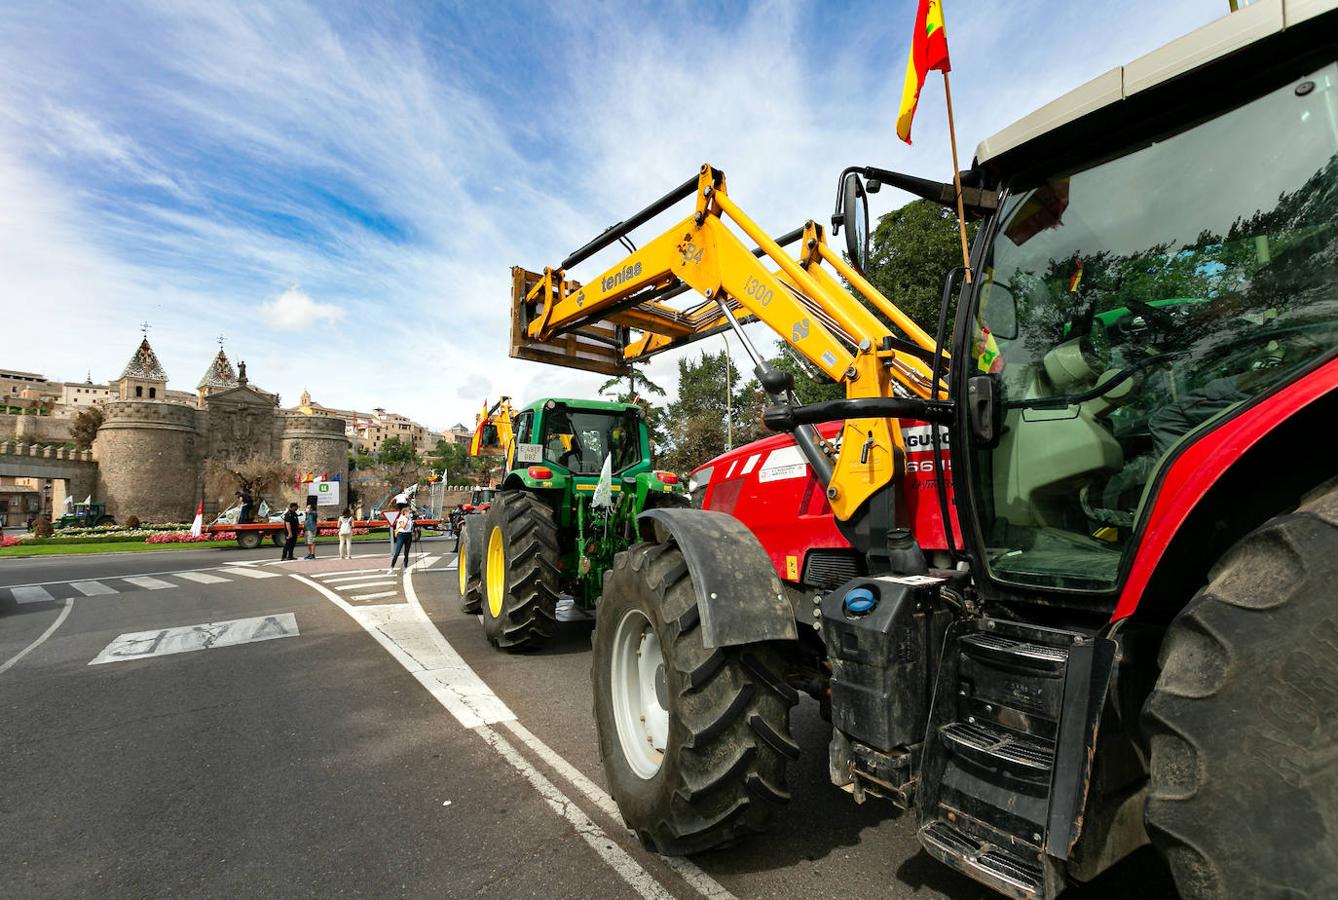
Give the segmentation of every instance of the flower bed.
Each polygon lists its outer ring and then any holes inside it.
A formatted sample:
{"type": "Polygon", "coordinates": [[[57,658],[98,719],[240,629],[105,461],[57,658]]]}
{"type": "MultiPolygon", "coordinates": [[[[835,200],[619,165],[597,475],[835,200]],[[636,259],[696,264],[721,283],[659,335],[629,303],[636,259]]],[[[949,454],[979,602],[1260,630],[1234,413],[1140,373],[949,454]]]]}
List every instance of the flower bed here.
{"type": "Polygon", "coordinates": [[[197,536],[193,535],[188,531],[175,531],[173,532],[160,532],[150,535],[144,539],[145,543],[152,544],[181,543],[228,542],[236,540],[236,531],[205,532],[197,536]]]}
{"type": "Polygon", "coordinates": [[[165,523],[153,524],[140,524],[134,528],[124,525],[80,526],[73,526],[56,529],[53,536],[83,537],[88,536],[106,536],[124,534],[148,534],[158,532],[169,532],[187,530],[191,527],[189,523],[165,523]]]}

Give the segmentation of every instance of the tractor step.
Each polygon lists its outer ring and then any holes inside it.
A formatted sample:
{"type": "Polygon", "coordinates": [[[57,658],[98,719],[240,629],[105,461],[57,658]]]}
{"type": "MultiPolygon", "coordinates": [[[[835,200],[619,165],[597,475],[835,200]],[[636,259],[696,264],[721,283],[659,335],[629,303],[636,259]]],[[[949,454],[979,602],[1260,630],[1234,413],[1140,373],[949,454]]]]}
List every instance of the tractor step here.
{"type": "Polygon", "coordinates": [[[1063,888],[1062,870],[1080,830],[1095,727],[1114,654],[1114,643],[1077,632],[1028,625],[1006,620],[981,619],[949,641],[937,688],[918,789],[919,840],[930,854],[995,889],[1018,898],[1053,898],[1063,888]]]}
{"type": "Polygon", "coordinates": [[[921,828],[918,835],[921,844],[931,856],[1005,895],[1026,900],[1043,897],[1045,880],[1043,867],[1034,859],[1029,859],[996,845],[977,840],[947,821],[935,821],[921,828]]]}
{"type": "Polygon", "coordinates": [[[948,723],[940,728],[940,734],[947,749],[973,761],[991,768],[1012,770],[1025,777],[1042,773],[1048,781],[1054,758],[1053,743],[1023,734],[1014,733],[999,727],[973,721],[948,723]]]}
{"type": "Polygon", "coordinates": [[[1045,671],[1056,672],[1062,669],[1068,657],[1067,647],[1052,646],[1021,639],[1014,639],[991,633],[975,633],[963,637],[960,642],[963,651],[996,662],[1045,671]]]}

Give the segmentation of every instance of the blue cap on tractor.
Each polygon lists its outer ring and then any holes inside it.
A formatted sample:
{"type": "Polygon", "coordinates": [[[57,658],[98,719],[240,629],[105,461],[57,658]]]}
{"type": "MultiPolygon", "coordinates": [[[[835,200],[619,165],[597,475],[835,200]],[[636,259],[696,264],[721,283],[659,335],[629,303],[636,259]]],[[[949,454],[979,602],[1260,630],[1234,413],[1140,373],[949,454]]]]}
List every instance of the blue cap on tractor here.
{"type": "Polygon", "coordinates": [[[848,614],[857,615],[864,615],[871,611],[877,604],[878,600],[873,591],[864,587],[859,587],[848,592],[844,599],[844,606],[848,614]]]}

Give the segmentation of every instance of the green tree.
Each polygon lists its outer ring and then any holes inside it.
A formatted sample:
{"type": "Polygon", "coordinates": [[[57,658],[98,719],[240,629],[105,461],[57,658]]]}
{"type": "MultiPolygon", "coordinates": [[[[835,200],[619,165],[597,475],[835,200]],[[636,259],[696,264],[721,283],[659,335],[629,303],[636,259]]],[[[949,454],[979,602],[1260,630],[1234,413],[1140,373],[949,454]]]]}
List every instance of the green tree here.
{"type": "Polygon", "coordinates": [[[398,436],[392,436],[383,441],[378,456],[378,461],[384,465],[392,465],[404,463],[414,463],[418,458],[412,441],[403,439],[398,436]]]}
{"type": "MultiPolygon", "coordinates": [[[[675,471],[687,471],[724,452],[727,441],[727,420],[740,424],[738,417],[746,399],[738,387],[740,374],[735,366],[727,364],[725,351],[714,353],[703,352],[697,359],[680,359],[678,396],[668,407],[668,451],[660,456],[664,466],[675,471]]],[[[736,437],[734,444],[747,442],[736,437]]]]}
{"type": "MultiPolygon", "coordinates": [[[[961,247],[955,211],[928,200],[915,200],[880,217],[871,239],[867,277],[874,286],[929,334],[933,335],[937,327],[942,286],[948,270],[961,265],[961,247]]],[[[975,234],[975,223],[968,223],[968,240],[975,234]]],[[[955,309],[955,295],[949,313],[949,329],[955,309]]]]}
{"type": "Polygon", "coordinates": [[[104,415],[101,406],[95,405],[80,410],[76,415],[72,424],[72,434],[74,439],[75,447],[80,450],[86,450],[91,448],[98,429],[103,423],[104,415]]]}
{"type": "Polygon", "coordinates": [[[808,404],[837,399],[842,399],[845,395],[843,388],[834,382],[824,373],[805,362],[801,362],[796,353],[782,341],[778,341],[776,345],[777,354],[769,360],[771,366],[781,371],[791,373],[794,377],[796,398],[800,404],[808,404]]]}
{"type": "Polygon", "coordinates": [[[618,403],[635,403],[643,409],[650,434],[652,445],[657,450],[665,446],[668,436],[666,429],[666,413],[663,406],[654,402],[651,397],[665,398],[666,392],[662,387],[645,376],[643,371],[633,366],[630,374],[627,378],[613,377],[605,381],[599,388],[599,394],[609,396],[618,403]]]}

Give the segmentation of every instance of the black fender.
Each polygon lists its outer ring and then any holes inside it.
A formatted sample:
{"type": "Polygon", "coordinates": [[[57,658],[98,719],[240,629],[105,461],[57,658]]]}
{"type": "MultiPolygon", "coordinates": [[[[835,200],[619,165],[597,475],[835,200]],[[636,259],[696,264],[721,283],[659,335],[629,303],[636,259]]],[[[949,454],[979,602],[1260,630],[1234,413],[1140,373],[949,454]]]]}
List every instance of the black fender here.
{"type": "Polygon", "coordinates": [[[764,549],[754,535],[738,520],[721,512],[683,508],[648,509],[638,516],[639,524],[653,526],[658,542],[673,541],[683,554],[694,586],[705,647],[709,649],[775,640],[798,640],[793,608],[764,549]]]}

